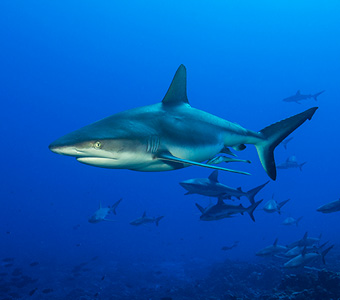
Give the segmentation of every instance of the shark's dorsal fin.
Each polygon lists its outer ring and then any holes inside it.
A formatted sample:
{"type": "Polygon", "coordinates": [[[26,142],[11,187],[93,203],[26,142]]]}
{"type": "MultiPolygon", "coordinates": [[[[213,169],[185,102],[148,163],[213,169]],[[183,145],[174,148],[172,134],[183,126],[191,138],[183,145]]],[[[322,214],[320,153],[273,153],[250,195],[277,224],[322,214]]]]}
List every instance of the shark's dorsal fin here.
{"type": "Polygon", "coordinates": [[[224,201],[223,196],[219,196],[218,199],[217,205],[218,204],[219,205],[224,204],[224,203],[223,199],[224,201]]]}
{"type": "Polygon", "coordinates": [[[305,245],[304,247],[301,254],[303,255],[301,256],[305,256],[305,255],[307,252],[307,248],[305,245]]]}
{"type": "Polygon", "coordinates": [[[99,203],[99,209],[101,209],[102,208],[101,201],[99,203]]]}
{"type": "Polygon", "coordinates": [[[273,244],[273,246],[276,246],[278,241],[278,238],[276,238],[273,244]]]}
{"type": "Polygon", "coordinates": [[[212,172],[209,177],[208,177],[210,181],[217,182],[218,182],[218,170],[216,170],[212,172]]]}
{"type": "Polygon", "coordinates": [[[145,210],[142,216],[142,218],[146,217],[146,212],[145,210]]]}
{"type": "Polygon", "coordinates": [[[185,67],[182,63],[177,70],[174,76],[170,86],[167,92],[162,101],[163,105],[177,105],[182,104],[184,103],[189,104],[187,97],[186,84],[186,69],[185,67]]]}
{"type": "Polygon", "coordinates": [[[296,95],[300,95],[300,90],[298,90],[296,94],[296,95]]]}

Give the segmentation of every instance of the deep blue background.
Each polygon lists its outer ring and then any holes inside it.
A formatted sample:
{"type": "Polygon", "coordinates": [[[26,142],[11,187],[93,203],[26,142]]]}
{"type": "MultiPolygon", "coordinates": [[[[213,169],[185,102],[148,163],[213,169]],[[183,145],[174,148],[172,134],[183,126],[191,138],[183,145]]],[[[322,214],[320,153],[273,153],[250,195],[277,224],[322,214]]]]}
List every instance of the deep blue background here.
{"type": "MultiPolygon", "coordinates": [[[[210,262],[227,258],[253,259],[255,251],[273,242],[277,236],[283,245],[299,238],[307,231],[314,237],[322,233],[326,240],[339,243],[339,214],[323,215],[315,211],[319,205],[338,199],[339,142],[340,6],[337,1],[157,1],[42,1],[1,0],[0,5],[1,190],[0,225],[0,256],[11,256],[54,263],[76,262],[97,255],[105,256],[109,260],[133,261],[206,259],[210,262]],[[125,170],[109,170],[85,166],[68,157],[56,155],[48,150],[49,143],[68,132],[120,111],[161,101],[177,68],[182,63],[186,65],[188,73],[188,95],[191,105],[256,131],[272,123],[316,105],[320,106],[312,121],[305,124],[295,132],[287,150],[280,145],[275,152],[277,163],[282,162],[290,155],[296,155],[299,162],[308,161],[303,170],[279,170],[277,181],[269,184],[256,199],[269,200],[273,193],[278,201],[292,199],[283,210],[283,215],[269,215],[260,210],[255,212],[256,224],[246,215],[214,222],[200,222],[195,202],[204,206],[209,204],[209,199],[196,195],[186,196],[177,182],[194,177],[207,177],[211,170],[193,167],[178,171],[159,173],[142,173],[125,170]],[[110,205],[122,197],[123,201],[117,210],[116,223],[106,222],[94,225],[87,222],[88,217],[97,209],[100,201],[105,205],[110,205]],[[132,227],[128,222],[140,216],[145,209],[150,216],[165,215],[159,226],[132,227]],[[281,102],[283,98],[295,94],[299,88],[304,95],[326,90],[317,103],[312,99],[299,104],[281,102]],[[285,227],[281,224],[286,216],[305,216],[299,227],[285,227]],[[225,253],[219,249],[235,240],[241,241],[237,250],[225,253]]],[[[252,160],[252,165],[227,165],[252,172],[252,177],[220,172],[220,182],[247,190],[269,180],[260,164],[254,146],[249,147],[238,156],[252,160]]]]}

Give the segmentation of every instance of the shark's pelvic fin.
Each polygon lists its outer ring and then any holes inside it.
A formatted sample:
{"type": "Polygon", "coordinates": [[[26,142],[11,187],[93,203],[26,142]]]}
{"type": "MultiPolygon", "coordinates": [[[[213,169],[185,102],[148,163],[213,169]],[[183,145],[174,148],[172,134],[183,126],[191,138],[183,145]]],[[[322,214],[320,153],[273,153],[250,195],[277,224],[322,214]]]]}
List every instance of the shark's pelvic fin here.
{"type": "Polygon", "coordinates": [[[274,180],[276,179],[276,169],[273,151],[278,144],[282,141],[291,133],[301,125],[308,119],[310,120],[314,114],[318,107],[314,107],[307,110],[301,113],[273,124],[261,130],[260,132],[263,136],[266,139],[262,141],[255,145],[261,162],[265,170],[271,179],[274,180]]]}
{"type": "Polygon", "coordinates": [[[186,69],[185,67],[182,63],[177,70],[174,76],[170,86],[167,92],[162,101],[163,105],[177,105],[182,104],[184,103],[189,104],[187,97],[186,82],[187,84],[186,73],[186,69]]]}
{"type": "Polygon", "coordinates": [[[157,158],[164,160],[166,160],[183,164],[193,165],[213,169],[226,171],[234,173],[242,174],[246,175],[250,175],[250,173],[241,171],[234,170],[206,164],[188,160],[184,159],[178,158],[172,155],[168,152],[166,153],[160,153],[155,156],[157,158]]]}

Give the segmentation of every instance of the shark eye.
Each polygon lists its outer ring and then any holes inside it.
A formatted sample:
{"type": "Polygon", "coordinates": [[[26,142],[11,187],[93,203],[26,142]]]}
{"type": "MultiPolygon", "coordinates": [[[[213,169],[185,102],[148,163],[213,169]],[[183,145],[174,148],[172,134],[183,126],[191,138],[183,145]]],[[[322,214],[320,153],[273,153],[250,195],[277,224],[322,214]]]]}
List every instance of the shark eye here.
{"type": "Polygon", "coordinates": [[[102,145],[100,141],[98,141],[94,143],[94,147],[99,149],[99,147],[100,149],[102,145]]]}

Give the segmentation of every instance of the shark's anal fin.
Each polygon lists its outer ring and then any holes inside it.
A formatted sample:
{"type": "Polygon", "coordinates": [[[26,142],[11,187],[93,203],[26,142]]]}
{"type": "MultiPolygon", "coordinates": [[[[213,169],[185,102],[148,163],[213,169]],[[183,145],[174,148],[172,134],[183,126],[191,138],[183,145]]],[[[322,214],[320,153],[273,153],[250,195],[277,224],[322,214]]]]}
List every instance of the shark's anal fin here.
{"type": "Polygon", "coordinates": [[[207,164],[197,162],[184,159],[178,158],[172,155],[168,152],[164,153],[159,153],[154,157],[156,158],[184,164],[193,165],[213,169],[231,172],[234,173],[242,174],[247,175],[251,175],[250,173],[236,170],[229,169],[207,164]]]}

